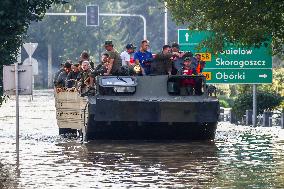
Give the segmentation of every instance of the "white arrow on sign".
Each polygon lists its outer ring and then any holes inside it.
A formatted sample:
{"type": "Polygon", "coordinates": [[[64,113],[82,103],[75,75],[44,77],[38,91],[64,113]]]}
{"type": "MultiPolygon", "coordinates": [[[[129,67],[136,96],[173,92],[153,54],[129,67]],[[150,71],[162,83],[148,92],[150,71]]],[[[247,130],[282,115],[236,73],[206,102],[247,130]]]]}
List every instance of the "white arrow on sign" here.
{"type": "Polygon", "coordinates": [[[267,78],[267,74],[263,74],[258,76],[261,78],[267,78]]]}
{"type": "Polygon", "coordinates": [[[23,44],[23,46],[25,49],[29,57],[31,57],[38,45],[38,43],[27,43],[23,44]]]}
{"type": "Polygon", "coordinates": [[[189,40],[189,34],[187,33],[185,34],[186,42],[190,41],[189,40]]]}

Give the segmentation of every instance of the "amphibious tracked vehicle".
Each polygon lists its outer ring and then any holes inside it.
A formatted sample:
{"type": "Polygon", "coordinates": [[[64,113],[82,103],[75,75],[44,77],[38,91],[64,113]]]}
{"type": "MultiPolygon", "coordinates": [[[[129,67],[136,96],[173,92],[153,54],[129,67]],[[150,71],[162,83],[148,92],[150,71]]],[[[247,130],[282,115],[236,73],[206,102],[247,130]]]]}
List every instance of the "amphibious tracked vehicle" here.
{"type": "Polygon", "coordinates": [[[154,76],[101,76],[97,77],[96,93],[92,96],[88,96],[88,117],[85,130],[87,139],[121,139],[125,140],[132,139],[141,139],[150,140],[154,139],[165,140],[179,139],[186,140],[214,140],[219,113],[219,103],[218,99],[208,95],[208,91],[205,82],[205,76],[178,76],[156,75],[154,76]],[[190,95],[186,94],[182,94],[180,84],[183,79],[193,79],[199,82],[201,89],[198,95],[196,90],[190,95]]]}
{"type": "Polygon", "coordinates": [[[209,95],[204,76],[177,76],[157,75],[155,76],[98,76],[96,80],[96,86],[92,93],[78,94],[78,92],[73,90],[57,91],[55,97],[56,101],[57,120],[60,134],[75,133],[79,130],[87,140],[98,139],[119,139],[126,140],[130,139],[155,140],[214,140],[216,128],[219,115],[219,103],[218,99],[209,95]],[[183,79],[193,79],[199,83],[200,90],[194,89],[192,94],[183,94],[180,84],[183,79]]]}

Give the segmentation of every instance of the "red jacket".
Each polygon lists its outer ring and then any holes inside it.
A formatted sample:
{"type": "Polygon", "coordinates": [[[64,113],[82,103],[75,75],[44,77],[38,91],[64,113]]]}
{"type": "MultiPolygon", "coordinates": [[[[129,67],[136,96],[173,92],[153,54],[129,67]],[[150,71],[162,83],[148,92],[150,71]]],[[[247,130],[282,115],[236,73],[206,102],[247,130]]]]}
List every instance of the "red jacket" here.
{"type": "MultiPolygon", "coordinates": [[[[181,82],[181,86],[184,87],[192,86],[193,87],[195,86],[195,82],[194,78],[189,78],[191,79],[182,79],[181,82]]],[[[193,71],[192,69],[188,69],[183,67],[181,71],[181,75],[193,75],[193,71]]]]}

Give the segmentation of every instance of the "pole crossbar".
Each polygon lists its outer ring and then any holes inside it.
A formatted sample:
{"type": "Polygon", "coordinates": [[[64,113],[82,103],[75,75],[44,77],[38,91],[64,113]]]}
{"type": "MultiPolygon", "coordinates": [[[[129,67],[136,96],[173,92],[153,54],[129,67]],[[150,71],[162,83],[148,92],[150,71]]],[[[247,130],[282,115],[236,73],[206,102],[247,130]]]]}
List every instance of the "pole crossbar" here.
{"type": "MultiPolygon", "coordinates": [[[[143,34],[144,32],[143,37],[145,39],[147,39],[146,30],[146,18],[142,15],[136,14],[132,14],[116,13],[99,13],[99,16],[112,16],[129,17],[138,17],[142,19],[143,21],[143,34]]],[[[45,15],[50,16],[85,16],[88,14],[84,13],[53,13],[47,12],[49,13],[45,13],[45,15]]]]}

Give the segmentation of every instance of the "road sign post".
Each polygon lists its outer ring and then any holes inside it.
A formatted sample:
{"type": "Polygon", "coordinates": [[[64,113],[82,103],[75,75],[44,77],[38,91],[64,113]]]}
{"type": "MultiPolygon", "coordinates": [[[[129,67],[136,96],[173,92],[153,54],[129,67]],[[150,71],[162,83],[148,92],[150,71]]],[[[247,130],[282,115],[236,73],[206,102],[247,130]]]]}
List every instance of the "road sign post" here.
{"type": "MultiPolygon", "coordinates": [[[[38,43],[30,43],[32,42],[23,44],[23,46],[27,53],[29,57],[29,58],[24,60],[23,64],[26,65],[32,65],[33,70],[32,79],[32,88],[34,88],[34,75],[38,75],[38,63],[36,59],[32,58],[32,56],[38,45],[38,43]]],[[[33,101],[33,93],[32,91],[31,98],[33,101]]]]}
{"type": "Polygon", "coordinates": [[[17,165],[19,162],[19,111],[19,95],[24,94],[31,94],[32,90],[32,66],[30,65],[18,65],[19,62],[17,62],[13,65],[7,65],[3,67],[3,84],[4,94],[9,95],[15,95],[16,105],[15,104],[16,112],[16,149],[17,165]]]}

